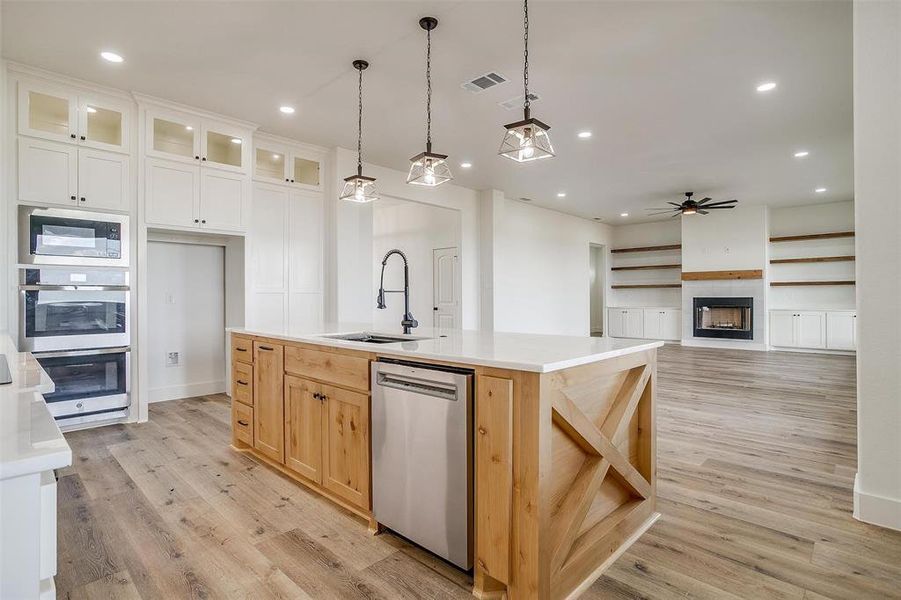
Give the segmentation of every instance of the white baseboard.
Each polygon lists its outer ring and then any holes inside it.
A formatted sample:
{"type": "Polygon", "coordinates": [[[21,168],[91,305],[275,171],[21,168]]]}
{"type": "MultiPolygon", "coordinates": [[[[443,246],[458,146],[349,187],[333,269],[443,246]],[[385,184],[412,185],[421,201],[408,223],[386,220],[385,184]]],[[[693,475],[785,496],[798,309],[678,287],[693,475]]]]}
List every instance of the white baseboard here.
{"type": "Polygon", "coordinates": [[[867,493],[859,489],[859,472],[855,477],[853,493],[853,516],[858,520],[883,527],[901,531],[901,500],[867,493]]]}
{"type": "Polygon", "coordinates": [[[817,349],[815,348],[794,348],[788,347],[770,346],[769,351],[802,353],[825,354],[837,355],[856,356],[856,351],[850,350],[817,349]]]}
{"type": "Polygon", "coordinates": [[[682,339],[681,346],[698,347],[739,350],[762,351],[768,351],[765,344],[756,342],[740,341],[728,342],[715,340],[699,339],[691,338],[689,339],[682,339]]]}
{"type": "Polygon", "coordinates": [[[194,383],[153,389],[149,389],[149,403],[188,398],[205,395],[221,393],[226,392],[226,387],[224,379],[215,381],[194,383]]]}

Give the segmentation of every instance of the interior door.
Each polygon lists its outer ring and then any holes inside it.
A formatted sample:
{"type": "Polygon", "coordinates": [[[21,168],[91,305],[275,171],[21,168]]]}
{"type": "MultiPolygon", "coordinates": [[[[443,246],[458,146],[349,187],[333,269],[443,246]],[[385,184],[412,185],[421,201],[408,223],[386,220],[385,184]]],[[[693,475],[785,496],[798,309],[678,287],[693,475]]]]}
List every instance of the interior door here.
{"type": "Polygon", "coordinates": [[[321,390],[324,395],[324,400],[327,413],[323,430],[323,462],[322,483],[325,488],[360,507],[369,510],[370,495],[369,474],[370,464],[369,395],[350,391],[322,384],[321,390]]]}
{"type": "Polygon", "coordinates": [[[78,151],[78,191],[79,205],[94,208],[125,211],[129,210],[128,201],[128,156],[120,154],[82,148],[78,151]]]}
{"type": "Polygon", "coordinates": [[[460,298],[457,284],[458,262],[459,264],[457,247],[433,249],[433,324],[434,328],[449,329],[460,328],[459,317],[460,298]]]}
{"type": "Polygon", "coordinates": [[[285,466],[318,483],[322,483],[322,456],[323,406],[322,393],[319,385],[311,381],[291,376],[285,376],[285,466]]]}
{"type": "Polygon", "coordinates": [[[285,452],[284,435],[285,430],[284,407],[284,388],[283,384],[284,368],[284,347],[280,345],[254,341],[254,447],[267,457],[280,463],[285,463],[285,452]]]}
{"type": "Polygon", "coordinates": [[[147,158],[146,195],[146,221],[152,224],[171,225],[185,227],[197,227],[196,217],[200,191],[200,166],[147,158]]]}
{"type": "Polygon", "coordinates": [[[19,199],[26,202],[32,202],[71,206],[77,203],[78,171],[77,162],[78,148],[70,144],[21,137],[19,141],[18,179],[19,199]]]}

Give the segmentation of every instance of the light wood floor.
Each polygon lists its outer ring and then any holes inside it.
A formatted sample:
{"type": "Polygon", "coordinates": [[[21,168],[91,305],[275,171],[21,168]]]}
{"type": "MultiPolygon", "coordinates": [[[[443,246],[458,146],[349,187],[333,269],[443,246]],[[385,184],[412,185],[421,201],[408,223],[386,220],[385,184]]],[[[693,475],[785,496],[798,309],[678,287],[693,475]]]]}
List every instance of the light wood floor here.
{"type": "MultiPolygon", "coordinates": [[[[855,451],[855,365],[851,357],[710,350],[668,346],[660,351],[658,422],[660,520],[585,594],[584,598],[770,598],[823,599],[901,598],[901,534],[862,524],[851,517],[855,451]]],[[[149,423],[70,433],[74,464],[59,479],[59,598],[468,598],[469,577],[391,534],[370,538],[363,522],[255,462],[229,449],[229,400],[223,395],[151,405],[149,423]]]]}

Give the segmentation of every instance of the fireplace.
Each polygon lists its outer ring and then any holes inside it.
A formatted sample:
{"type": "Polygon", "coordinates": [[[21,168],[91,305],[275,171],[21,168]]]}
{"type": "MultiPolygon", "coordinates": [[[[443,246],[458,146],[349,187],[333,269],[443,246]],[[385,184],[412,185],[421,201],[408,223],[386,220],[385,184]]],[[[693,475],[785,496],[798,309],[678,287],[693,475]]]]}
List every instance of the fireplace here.
{"type": "Polygon", "coordinates": [[[753,340],[753,297],[696,297],[693,299],[694,325],[693,333],[695,337],[722,338],[745,340],[753,340]]]}

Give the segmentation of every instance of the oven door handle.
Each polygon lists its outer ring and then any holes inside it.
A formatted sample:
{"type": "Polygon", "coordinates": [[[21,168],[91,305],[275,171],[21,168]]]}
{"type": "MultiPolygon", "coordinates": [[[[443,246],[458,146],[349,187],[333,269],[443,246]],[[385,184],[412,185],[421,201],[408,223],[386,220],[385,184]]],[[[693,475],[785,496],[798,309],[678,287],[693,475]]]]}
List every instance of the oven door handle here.
{"type": "Polygon", "coordinates": [[[33,353],[35,359],[84,356],[87,356],[126,353],[131,351],[130,345],[125,347],[107,348],[100,349],[48,352],[43,352],[33,353]]]}
{"type": "Polygon", "coordinates": [[[42,285],[20,285],[19,288],[22,291],[129,291],[130,287],[126,285],[42,285]]]}

